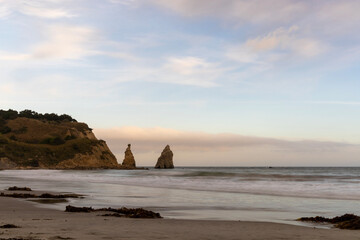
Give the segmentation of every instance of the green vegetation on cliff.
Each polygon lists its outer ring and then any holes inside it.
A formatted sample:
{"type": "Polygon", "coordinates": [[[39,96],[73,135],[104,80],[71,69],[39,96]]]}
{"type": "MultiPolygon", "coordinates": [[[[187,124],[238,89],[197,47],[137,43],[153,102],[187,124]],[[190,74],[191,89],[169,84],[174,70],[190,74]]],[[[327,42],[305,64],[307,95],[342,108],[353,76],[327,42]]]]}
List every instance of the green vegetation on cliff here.
{"type": "Polygon", "coordinates": [[[29,110],[18,112],[14,110],[0,110],[0,168],[29,168],[33,167],[46,168],[116,168],[118,165],[115,157],[111,152],[104,141],[97,140],[91,129],[84,123],[80,123],[68,115],[46,114],[42,114],[29,110]]]}

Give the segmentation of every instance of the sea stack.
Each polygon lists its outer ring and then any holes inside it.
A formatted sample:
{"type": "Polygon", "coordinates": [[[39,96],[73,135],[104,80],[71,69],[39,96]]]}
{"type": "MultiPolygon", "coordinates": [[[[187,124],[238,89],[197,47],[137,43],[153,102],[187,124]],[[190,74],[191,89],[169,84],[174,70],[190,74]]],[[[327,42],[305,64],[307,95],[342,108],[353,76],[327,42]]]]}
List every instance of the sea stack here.
{"type": "Polygon", "coordinates": [[[171,146],[167,145],[162,152],[160,157],[159,157],[157,162],[155,168],[166,169],[170,168],[174,168],[173,159],[173,153],[170,149],[170,147],[171,146]]]}
{"type": "Polygon", "coordinates": [[[134,157],[131,150],[131,144],[128,144],[128,146],[125,152],[125,157],[122,163],[122,167],[123,166],[127,168],[136,168],[136,165],[134,157]]]}

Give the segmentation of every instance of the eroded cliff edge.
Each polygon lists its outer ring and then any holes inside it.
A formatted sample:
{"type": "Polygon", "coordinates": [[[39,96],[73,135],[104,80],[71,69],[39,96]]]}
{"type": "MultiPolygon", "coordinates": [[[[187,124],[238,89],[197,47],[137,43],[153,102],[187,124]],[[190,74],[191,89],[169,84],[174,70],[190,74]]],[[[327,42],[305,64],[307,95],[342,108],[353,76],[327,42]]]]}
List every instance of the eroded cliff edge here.
{"type": "Polygon", "coordinates": [[[33,168],[60,169],[72,169],[121,168],[114,155],[108,147],[105,141],[97,139],[91,129],[87,124],[78,122],[68,115],[45,114],[41,114],[28,110],[20,112],[9,110],[8,111],[0,110],[0,169],[33,168]]]}

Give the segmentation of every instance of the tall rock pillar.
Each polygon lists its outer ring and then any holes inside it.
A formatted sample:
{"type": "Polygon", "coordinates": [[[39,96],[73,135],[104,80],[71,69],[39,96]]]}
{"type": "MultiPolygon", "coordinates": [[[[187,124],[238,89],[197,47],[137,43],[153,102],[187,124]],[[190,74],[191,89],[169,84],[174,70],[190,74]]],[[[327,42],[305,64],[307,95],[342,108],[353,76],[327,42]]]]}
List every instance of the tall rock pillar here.
{"type": "Polygon", "coordinates": [[[133,155],[131,149],[131,144],[128,144],[128,146],[125,152],[125,156],[123,162],[122,161],[122,166],[129,168],[136,168],[136,163],[133,155]]]}

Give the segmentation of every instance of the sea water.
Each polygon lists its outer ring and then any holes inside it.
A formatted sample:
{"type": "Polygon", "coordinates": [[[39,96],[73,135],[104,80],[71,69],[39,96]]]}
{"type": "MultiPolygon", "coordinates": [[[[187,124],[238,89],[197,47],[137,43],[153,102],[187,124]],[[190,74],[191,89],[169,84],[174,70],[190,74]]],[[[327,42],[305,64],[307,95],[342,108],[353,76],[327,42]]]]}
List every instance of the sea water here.
{"type": "MultiPolygon", "coordinates": [[[[278,167],[272,168],[260,167],[190,168],[186,167],[167,170],[150,169],[146,170],[90,170],[86,171],[66,170],[8,170],[0,171],[0,188],[4,189],[10,186],[26,186],[38,190],[72,192],[85,195],[85,199],[71,199],[69,204],[77,206],[108,207],[142,207],[158,212],[166,218],[181,219],[196,219],[250,221],[263,221],[296,224],[303,224],[294,220],[300,217],[320,215],[330,217],[349,213],[360,214],[360,168],[296,168],[278,167]]],[[[50,208],[64,209],[66,204],[61,203],[52,205],[41,205],[50,208]]]]}

